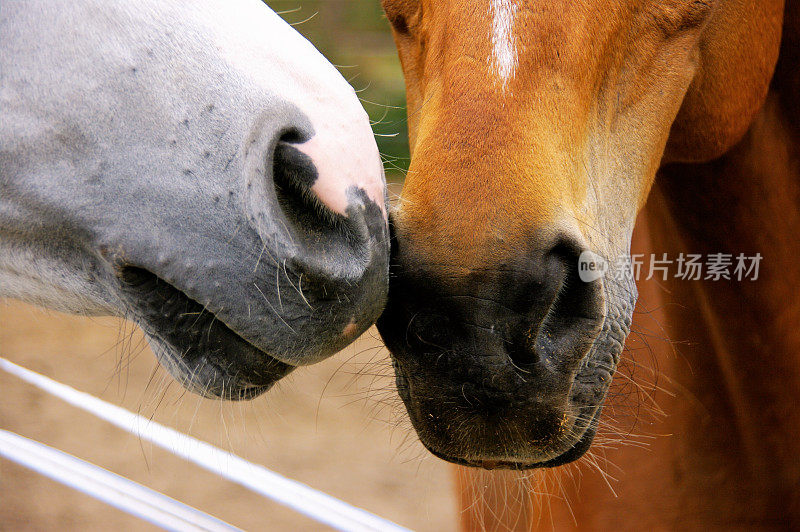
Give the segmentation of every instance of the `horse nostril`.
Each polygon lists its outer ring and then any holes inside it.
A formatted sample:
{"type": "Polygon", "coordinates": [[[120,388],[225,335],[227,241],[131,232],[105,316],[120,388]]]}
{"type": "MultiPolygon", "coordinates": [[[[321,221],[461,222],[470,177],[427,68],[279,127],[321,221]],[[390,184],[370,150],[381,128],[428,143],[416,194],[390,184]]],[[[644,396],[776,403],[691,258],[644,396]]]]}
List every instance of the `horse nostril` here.
{"type": "Polygon", "coordinates": [[[298,143],[304,142],[304,138],[294,129],[283,134],[276,144],[273,155],[273,181],[278,205],[288,221],[296,230],[323,231],[336,224],[340,216],[328,209],[315,195],[312,188],[318,177],[318,172],[311,158],[296,147],[298,143]]]}
{"type": "Polygon", "coordinates": [[[534,299],[533,304],[528,311],[529,320],[520,327],[517,338],[512,341],[507,350],[510,358],[514,364],[523,367],[542,362],[551,367],[572,370],[587,354],[602,325],[604,304],[602,279],[586,282],[579,278],[579,258],[582,248],[570,240],[563,239],[540,257],[541,263],[538,267],[544,274],[537,287],[543,295],[534,299]]]}

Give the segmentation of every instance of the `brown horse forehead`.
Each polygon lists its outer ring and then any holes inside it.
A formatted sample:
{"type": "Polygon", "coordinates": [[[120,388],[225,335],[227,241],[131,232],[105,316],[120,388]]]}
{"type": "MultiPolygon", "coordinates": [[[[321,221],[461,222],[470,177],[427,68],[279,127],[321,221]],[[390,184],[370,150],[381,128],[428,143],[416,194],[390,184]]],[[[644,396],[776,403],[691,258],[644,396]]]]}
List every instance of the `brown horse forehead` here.
{"type": "Polygon", "coordinates": [[[399,14],[407,18],[419,19],[420,29],[428,31],[450,30],[451,37],[460,36],[467,39],[504,17],[510,18],[524,26],[522,33],[530,37],[546,34],[568,34],[572,36],[592,39],[608,30],[619,28],[631,29],[631,23],[636,22],[659,29],[667,34],[688,30],[703,23],[711,13],[718,0],[530,0],[384,0],[383,5],[389,17],[399,14]]]}

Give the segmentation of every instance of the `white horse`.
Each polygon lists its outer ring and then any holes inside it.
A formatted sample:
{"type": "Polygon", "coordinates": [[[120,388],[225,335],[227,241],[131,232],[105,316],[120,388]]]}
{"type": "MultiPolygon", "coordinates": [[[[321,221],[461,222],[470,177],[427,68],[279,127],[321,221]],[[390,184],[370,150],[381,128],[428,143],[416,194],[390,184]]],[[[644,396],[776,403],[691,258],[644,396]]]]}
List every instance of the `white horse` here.
{"type": "Polygon", "coordinates": [[[0,294],[56,309],[92,315],[111,314],[133,319],[147,334],[161,362],[187,387],[204,395],[236,399],[255,397],[296,366],[316,362],[343,348],[374,322],[384,306],[388,283],[388,238],[384,173],[368,120],[351,87],[311,44],[258,0],[142,0],[135,2],[100,0],[5,0],[0,17],[0,294]]]}

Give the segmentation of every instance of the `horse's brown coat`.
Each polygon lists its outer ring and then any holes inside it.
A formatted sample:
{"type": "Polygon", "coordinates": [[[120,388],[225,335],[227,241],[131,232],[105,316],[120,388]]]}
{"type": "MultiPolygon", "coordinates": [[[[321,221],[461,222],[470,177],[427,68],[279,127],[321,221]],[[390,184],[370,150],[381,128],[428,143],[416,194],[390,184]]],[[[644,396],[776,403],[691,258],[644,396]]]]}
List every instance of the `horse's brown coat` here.
{"type": "Polygon", "coordinates": [[[390,19],[403,24],[395,36],[406,78],[412,161],[396,216],[398,232],[413,241],[415,252],[435,262],[446,260],[463,272],[508,258],[534,230],[554,223],[579,232],[596,247],[612,256],[626,249],[637,206],[642,206],[666,148],[666,160],[703,161],[719,155],[740,139],[764,97],[778,50],[782,2],[726,1],[714,3],[671,1],[630,2],[514,2],[518,7],[515,24],[519,62],[516,74],[503,91],[485,64],[491,53],[489,4],[452,0],[445,2],[386,1],[390,19]],[[605,241],[595,233],[623,226],[605,241]]]}
{"type": "Polygon", "coordinates": [[[530,509],[531,499],[519,496],[516,480],[473,470],[459,471],[465,529],[529,528],[632,529],[782,529],[800,526],[800,411],[795,407],[800,386],[800,308],[793,283],[800,276],[798,239],[800,190],[800,39],[800,8],[796,2],[750,0],[618,2],[518,2],[517,35],[523,35],[517,74],[504,94],[481,66],[488,54],[488,10],[466,1],[391,1],[383,2],[393,24],[408,87],[412,163],[397,218],[398,234],[414,243],[419,254],[456,272],[468,271],[512,252],[531,228],[566,222],[596,243],[587,228],[616,229],[610,248],[623,249],[629,238],[626,225],[646,199],[659,168],[658,179],[644,215],[648,225],[634,238],[634,251],[763,254],[759,281],[741,282],[679,281],[640,283],[641,301],[650,310],[643,319],[662,325],[676,345],[653,339],[649,342],[662,385],[673,393],[655,390],[657,404],[668,414],[646,429],[657,436],[647,450],[628,446],[606,454],[614,465],[616,498],[599,475],[586,474],[576,486],[566,481],[562,491],[572,502],[572,515],[556,497],[539,508],[552,508],[549,516],[530,509]],[[596,166],[613,171],[591,173],[596,166]],[[624,174],[624,183],[608,178],[624,174]]]}

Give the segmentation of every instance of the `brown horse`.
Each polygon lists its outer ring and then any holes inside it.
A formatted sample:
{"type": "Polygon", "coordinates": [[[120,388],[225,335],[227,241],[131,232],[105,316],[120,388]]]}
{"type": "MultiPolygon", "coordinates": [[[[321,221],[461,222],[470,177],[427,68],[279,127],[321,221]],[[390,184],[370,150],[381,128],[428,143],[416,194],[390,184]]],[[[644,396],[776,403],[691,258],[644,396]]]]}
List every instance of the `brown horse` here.
{"type": "Polygon", "coordinates": [[[655,437],[646,448],[601,449],[616,481],[592,474],[569,482],[562,467],[537,485],[514,474],[465,469],[459,472],[465,529],[529,528],[634,529],[780,529],[800,527],[800,412],[795,405],[800,389],[800,305],[792,281],[800,275],[800,243],[794,233],[800,226],[800,5],[779,0],[534,1],[530,0],[384,0],[406,77],[412,161],[394,221],[395,240],[389,306],[378,324],[394,358],[399,390],[422,442],[435,454],[453,462],[487,468],[527,469],[565,464],[584,455],[600,426],[599,446],[610,441],[617,412],[613,392],[604,418],[600,412],[629,329],[636,292],[628,258],[637,213],[649,198],[632,249],[676,258],[682,253],[763,256],[758,279],[653,279],[638,284],[645,307],[633,326],[647,342],[659,383],[649,399],[667,413],[642,430],[655,437]],[[588,252],[612,265],[603,277],[581,278],[579,261],[588,252]],[[540,500],[523,489],[526,485],[556,494],[540,500]],[[652,334],[681,342],[670,345],[652,334]]]}

